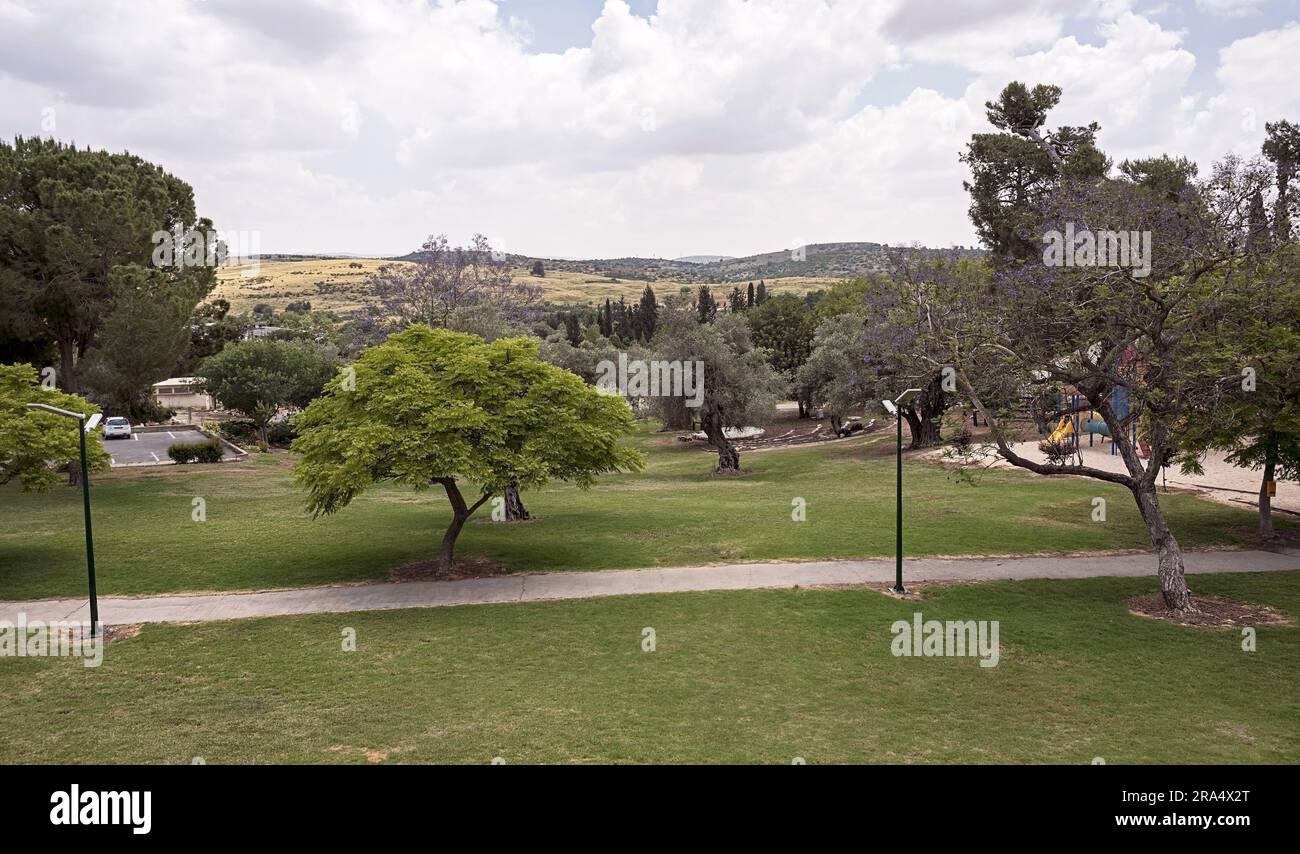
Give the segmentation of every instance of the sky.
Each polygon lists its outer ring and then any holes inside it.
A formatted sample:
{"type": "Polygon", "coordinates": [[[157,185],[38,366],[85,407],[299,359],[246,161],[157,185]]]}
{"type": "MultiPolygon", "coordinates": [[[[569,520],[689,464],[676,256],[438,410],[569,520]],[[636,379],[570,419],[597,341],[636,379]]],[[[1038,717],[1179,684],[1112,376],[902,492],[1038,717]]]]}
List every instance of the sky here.
{"type": "Polygon", "coordinates": [[[855,0],[26,0],[0,0],[0,139],[36,135],[144,156],[193,185],[200,212],[224,231],[255,235],[263,253],[403,254],[438,232],[461,244],[482,232],[498,250],[547,257],[743,255],[823,242],[858,241],[943,246],[975,244],[958,156],[972,133],[989,130],[983,107],[1010,80],[1061,85],[1064,95],[1048,124],[1100,123],[1099,145],[1113,160],[1166,153],[1189,156],[1205,169],[1224,155],[1257,156],[1267,120],[1300,120],[1300,11],[1295,0],[855,0]]]}

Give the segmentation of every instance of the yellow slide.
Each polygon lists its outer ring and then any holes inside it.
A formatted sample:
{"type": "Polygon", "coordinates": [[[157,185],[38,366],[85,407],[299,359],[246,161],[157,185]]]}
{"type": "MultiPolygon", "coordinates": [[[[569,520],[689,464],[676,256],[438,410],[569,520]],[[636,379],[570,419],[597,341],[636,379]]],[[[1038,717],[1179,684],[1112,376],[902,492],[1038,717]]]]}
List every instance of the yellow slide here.
{"type": "Polygon", "coordinates": [[[1039,444],[1040,450],[1045,452],[1050,445],[1057,444],[1065,444],[1075,431],[1073,420],[1070,416],[1062,416],[1057,426],[1049,436],[1049,437],[1039,444]]]}

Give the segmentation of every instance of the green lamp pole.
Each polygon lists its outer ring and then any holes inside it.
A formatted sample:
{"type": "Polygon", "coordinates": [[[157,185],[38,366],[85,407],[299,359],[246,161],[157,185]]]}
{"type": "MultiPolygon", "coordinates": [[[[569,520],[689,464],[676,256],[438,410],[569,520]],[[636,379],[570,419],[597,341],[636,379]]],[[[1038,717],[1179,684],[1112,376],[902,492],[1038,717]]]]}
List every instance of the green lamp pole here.
{"type": "Polygon", "coordinates": [[[101,415],[97,413],[88,417],[82,413],[73,412],[44,404],[28,403],[27,407],[71,418],[78,420],[79,431],[81,479],[83,491],[84,527],[85,532],[89,589],[89,601],[91,627],[89,637],[97,636],[99,626],[90,502],[86,440],[86,434],[95,428],[99,422],[101,415]]]}
{"type": "Polygon", "coordinates": [[[896,582],[891,592],[902,594],[908,593],[903,584],[903,480],[902,457],[902,425],[901,408],[904,404],[922,391],[918,388],[909,388],[892,401],[888,400],[881,401],[888,412],[895,416],[896,424],[896,582]]]}

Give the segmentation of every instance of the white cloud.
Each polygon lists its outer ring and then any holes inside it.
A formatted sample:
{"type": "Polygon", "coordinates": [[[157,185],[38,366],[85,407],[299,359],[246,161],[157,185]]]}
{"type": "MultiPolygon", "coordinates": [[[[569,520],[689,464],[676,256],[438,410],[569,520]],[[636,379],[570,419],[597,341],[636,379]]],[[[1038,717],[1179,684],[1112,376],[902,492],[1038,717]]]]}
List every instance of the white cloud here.
{"type": "Polygon", "coordinates": [[[527,22],[509,19],[489,0],[315,0],[270,4],[254,0],[152,0],[92,7],[72,0],[0,0],[0,135],[40,133],[44,111],[53,108],[59,138],[147,155],[195,185],[201,211],[225,228],[262,230],[266,250],[405,252],[433,230],[463,241],[474,231],[503,236],[518,251],[582,256],[764,251],[794,239],[973,243],[957,156],[971,132],[986,129],[983,105],[1010,79],[1061,84],[1066,93],[1052,123],[1102,122],[1102,146],[1115,158],[1175,149],[1206,159],[1238,145],[1258,145],[1257,135],[1229,132],[1248,100],[1263,120],[1298,112],[1289,84],[1298,46],[1295,29],[1267,30],[1223,50],[1214,93],[1189,90],[1196,61],[1183,38],[1117,0],[1079,6],[1062,2],[828,2],[813,0],[661,0],[651,18],[636,17],[622,0],[608,0],[592,25],[589,45],[551,54],[529,53],[527,22]],[[963,93],[945,95],[919,84],[892,103],[868,103],[867,86],[881,71],[905,77],[910,66],[959,68],[969,82],[963,93]]]}

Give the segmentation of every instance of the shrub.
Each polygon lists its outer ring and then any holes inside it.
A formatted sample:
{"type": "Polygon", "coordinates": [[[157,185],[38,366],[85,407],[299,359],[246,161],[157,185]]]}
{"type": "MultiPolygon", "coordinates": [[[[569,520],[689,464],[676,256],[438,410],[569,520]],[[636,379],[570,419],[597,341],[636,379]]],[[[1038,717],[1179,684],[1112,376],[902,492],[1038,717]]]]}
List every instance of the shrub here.
{"type": "Polygon", "coordinates": [[[241,446],[256,444],[258,438],[256,425],[251,419],[243,418],[237,418],[213,422],[206,422],[205,426],[219,433],[229,440],[241,446]]]}
{"type": "Polygon", "coordinates": [[[202,442],[186,443],[178,443],[168,447],[168,456],[178,464],[185,464],[190,462],[209,463],[221,462],[224,454],[224,447],[218,439],[213,438],[202,442]]]}

